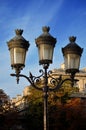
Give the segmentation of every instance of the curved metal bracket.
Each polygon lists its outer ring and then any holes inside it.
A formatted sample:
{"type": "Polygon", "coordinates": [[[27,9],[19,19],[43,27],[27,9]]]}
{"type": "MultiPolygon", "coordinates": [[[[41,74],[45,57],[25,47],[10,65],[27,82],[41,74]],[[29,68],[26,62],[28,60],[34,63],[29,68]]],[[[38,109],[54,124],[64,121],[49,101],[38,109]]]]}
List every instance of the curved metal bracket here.
{"type": "Polygon", "coordinates": [[[30,84],[35,88],[41,91],[47,92],[50,91],[58,90],[62,85],[63,83],[67,81],[71,81],[71,85],[73,88],[74,82],[75,81],[79,81],[75,79],[74,80],[75,74],[76,73],[71,74],[70,77],[71,78],[62,79],[62,75],[61,75],[57,78],[53,77],[52,75],[52,71],[47,72],[47,68],[48,69],[45,65],[44,70],[44,72],[42,69],[38,71],[41,73],[39,77],[38,75],[37,77],[32,75],[31,71],[30,73],[29,71],[29,76],[28,76],[21,74],[11,74],[11,76],[16,76],[17,78],[17,83],[19,83],[19,77],[23,77],[27,79],[30,84]],[[37,83],[41,84],[43,81],[43,87],[39,87],[39,85],[37,83]],[[49,83],[54,87],[50,87],[48,84],[48,80],[49,78],[49,83]]]}
{"type": "Polygon", "coordinates": [[[19,77],[23,77],[28,80],[29,83],[35,88],[41,91],[43,91],[43,88],[39,88],[41,87],[37,86],[37,83],[41,81],[41,77],[42,77],[44,73],[43,70],[39,70],[40,73],[43,73],[41,75],[36,77],[37,76],[33,76],[31,72],[29,72],[29,77],[25,75],[21,74],[11,74],[11,76],[13,76],[17,77],[16,81],[17,79],[17,83],[19,83],[19,77]]]}
{"type": "Polygon", "coordinates": [[[52,75],[52,71],[49,71],[48,74],[48,78],[50,78],[50,84],[53,85],[53,88],[49,88],[50,91],[58,90],[62,85],[63,83],[67,81],[71,81],[71,85],[73,86],[74,84],[74,80],[75,82],[74,76],[70,76],[70,78],[62,79],[62,75],[58,75],[60,76],[58,78],[54,78],[52,75]]]}

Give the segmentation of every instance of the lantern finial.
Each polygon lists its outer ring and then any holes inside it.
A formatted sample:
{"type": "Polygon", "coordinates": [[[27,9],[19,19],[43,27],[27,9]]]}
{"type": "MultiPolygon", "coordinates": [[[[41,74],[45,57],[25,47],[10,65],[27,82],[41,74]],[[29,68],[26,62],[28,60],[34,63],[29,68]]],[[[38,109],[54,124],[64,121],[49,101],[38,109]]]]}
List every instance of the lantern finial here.
{"type": "Polygon", "coordinates": [[[46,26],[45,26],[42,28],[43,32],[47,32],[48,33],[50,29],[49,25],[48,27],[46,26]]]}
{"type": "Polygon", "coordinates": [[[22,29],[16,29],[15,31],[16,35],[22,35],[23,31],[22,29]]]}
{"type": "Polygon", "coordinates": [[[69,38],[70,43],[71,42],[75,42],[76,41],[76,37],[72,36],[70,37],[69,38]]]}

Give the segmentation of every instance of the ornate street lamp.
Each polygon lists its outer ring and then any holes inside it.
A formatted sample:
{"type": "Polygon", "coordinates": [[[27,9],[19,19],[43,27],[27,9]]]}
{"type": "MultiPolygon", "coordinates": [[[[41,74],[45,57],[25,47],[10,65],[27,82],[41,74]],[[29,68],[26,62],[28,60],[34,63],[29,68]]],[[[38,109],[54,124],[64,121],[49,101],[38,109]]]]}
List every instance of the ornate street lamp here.
{"type": "Polygon", "coordinates": [[[38,48],[39,56],[39,64],[43,64],[44,65],[45,64],[50,65],[48,64],[52,63],[53,55],[54,48],[56,43],[56,38],[53,38],[49,33],[50,28],[48,27],[43,27],[42,30],[43,30],[43,34],[41,35],[36,39],[35,40],[36,44],[38,48]]]}
{"type": "Polygon", "coordinates": [[[12,70],[13,69],[15,69],[16,74],[19,74],[20,72],[25,66],[26,51],[27,51],[30,44],[29,43],[29,42],[24,39],[22,35],[23,31],[24,30],[18,29],[16,31],[15,29],[16,36],[8,42],[8,46],[10,51],[11,63],[12,70]]]}
{"type": "Polygon", "coordinates": [[[57,90],[61,87],[64,82],[68,81],[68,80],[72,82],[72,84],[73,84],[75,80],[74,77],[76,72],[79,72],[79,68],[80,58],[83,51],[83,49],[78,46],[75,42],[76,37],[70,37],[70,42],[66,47],[62,48],[62,51],[64,56],[66,68],[66,72],[69,73],[70,73],[70,78],[64,79],[63,81],[62,76],[57,77],[59,78],[52,77],[52,71],[47,72],[47,70],[49,66],[50,63],[52,63],[53,57],[54,48],[56,43],[56,38],[52,37],[49,32],[50,28],[45,26],[45,27],[41,28],[43,29],[43,34],[39,36],[39,37],[35,39],[36,45],[38,47],[39,59],[39,64],[42,65],[43,65],[43,70],[40,70],[41,75],[37,77],[33,75],[32,75],[31,71],[28,77],[27,75],[20,74],[20,70],[25,66],[25,61],[26,51],[27,51],[29,46],[29,42],[27,41],[21,36],[23,31],[20,29],[19,31],[17,28],[17,32],[16,34],[17,36],[12,39],[8,42],[8,47],[10,51],[11,59],[11,66],[16,70],[16,74],[11,74],[11,76],[16,76],[17,78],[17,82],[19,81],[19,77],[23,77],[27,79],[30,84],[36,89],[42,91],[44,95],[44,130],[49,130],[48,121],[48,93],[49,91],[53,91],[57,90]],[[43,84],[41,88],[39,85],[38,87],[37,82],[41,81],[43,84]],[[49,82],[49,83],[53,85],[53,88],[48,86],[48,80],[49,82]]]}
{"type": "Polygon", "coordinates": [[[83,48],[79,47],[75,42],[76,41],[76,37],[72,36],[73,37],[69,37],[69,39],[70,43],[63,48],[62,47],[63,57],[64,55],[65,69],[67,73],[69,73],[76,74],[74,73],[79,72],[80,61],[81,55],[83,51],[83,48]]]}

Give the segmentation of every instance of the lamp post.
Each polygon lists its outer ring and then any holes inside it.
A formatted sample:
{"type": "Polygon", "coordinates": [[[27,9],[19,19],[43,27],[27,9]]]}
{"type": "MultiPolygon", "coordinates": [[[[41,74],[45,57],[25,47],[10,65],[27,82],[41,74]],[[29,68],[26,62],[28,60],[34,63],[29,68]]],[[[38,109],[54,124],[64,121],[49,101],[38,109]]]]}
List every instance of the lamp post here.
{"type": "Polygon", "coordinates": [[[42,28],[43,32],[43,34],[39,36],[39,37],[35,39],[36,46],[38,47],[39,59],[39,64],[43,66],[43,71],[41,68],[40,73],[41,73],[40,76],[36,77],[37,76],[32,75],[31,71],[29,75],[30,76],[28,76],[21,74],[20,73],[24,66],[25,66],[25,62],[26,52],[30,46],[29,41],[25,40],[22,35],[23,31],[24,30],[18,29],[16,31],[16,36],[8,42],[8,47],[10,52],[11,62],[11,67],[16,70],[15,71],[16,74],[11,74],[11,76],[16,76],[17,78],[17,84],[19,81],[19,77],[23,77],[27,79],[30,84],[36,89],[43,92],[44,96],[44,130],[49,130],[48,119],[48,92],[51,91],[57,90],[61,87],[64,82],[68,81],[68,80],[72,82],[72,86],[75,80],[74,77],[77,71],[78,73],[79,71],[80,58],[83,51],[84,50],[75,43],[76,37],[73,36],[69,38],[70,42],[68,45],[63,48],[62,49],[63,54],[65,62],[66,70],[66,72],[70,74],[70,78],[64,79],[63,81],[62,76],[59,76],[59,78],[56,78],[52,77],[52,72],[48,70],[49,65],[52,63],[53,57],[54,48],[56,43],[56,38],[52,37],[49,32],[50,28],[45,26],[45,27],[42,28]],[[41,87],[36,84],[36,83],[40,81],[43,81],[43,86],[41,87]],[[50,79],[50,83],[53,84],[54,87],[53,88],[48,86],[48,79],[50,79]]]}

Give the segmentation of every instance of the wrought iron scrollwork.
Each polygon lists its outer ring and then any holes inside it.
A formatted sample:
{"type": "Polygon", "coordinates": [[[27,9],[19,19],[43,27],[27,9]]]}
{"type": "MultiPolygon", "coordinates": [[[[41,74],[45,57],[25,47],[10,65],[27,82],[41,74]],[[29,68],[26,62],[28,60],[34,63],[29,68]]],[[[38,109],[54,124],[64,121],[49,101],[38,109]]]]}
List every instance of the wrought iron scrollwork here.
{"type": "Polygon", "coordinates": [[[71,86],[75,85],[74,84],[74,81],[76,81],[74,78],[75,74],[71,75],[70,78],[63,79],[61,74],[60,76],[59,74],[59,77],[55,78],[57,77],[53,76],[53,72],[52,71],[48,71],[47,73],[47,68],[45,65],[44,70],[44,72],[41,68],[39,71],[41,74],[38,76],[37,77],[31,74],[33,73],[29,72],[29,76],[26,76],[22,74],[11,74],[11,76],[16,76],[17,78],[17,83],[19,83],[19,77],[23,77],[27,79],[32,86],[37,89],[42,91],[47,89],[44,88],[48,88],[49,91],[52,91],[57,90],[61,87],[63,83],[67,81],[71,81],[71,86]],[[43,84],[42,88],[41,85],[41,84],[43,84]]]}
{"type": "Polygon", "coordinates": [[[61,75],[57,78],[53,77],[52,74],[54,72],[50,71],[48,73],[48,78],[51,80],[49,81],[50,83],[53,87],[56,86],[58,86],[56,85],[60,83],[62,79],[62,75],[61,75]]]}
{"type": "Polygon", "coordinates": [[[42,74],[36,77],[37,76],[33,76],[31,72],[29,72],[29,77],[33,84],[34,83],[40,83],[41,82],[41,78],[44,74],[43,70],[42,69],[38,71],[42,74]]]}

